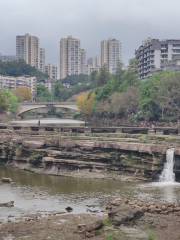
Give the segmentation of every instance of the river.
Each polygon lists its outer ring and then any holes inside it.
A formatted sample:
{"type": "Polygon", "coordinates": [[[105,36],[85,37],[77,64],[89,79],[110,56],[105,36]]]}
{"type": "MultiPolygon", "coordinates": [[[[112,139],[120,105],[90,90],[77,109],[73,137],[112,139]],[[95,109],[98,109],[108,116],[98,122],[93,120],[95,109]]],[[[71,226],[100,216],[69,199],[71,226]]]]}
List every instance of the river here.
{"type": "Polygon", "coordinates": [[[101,212],[102,207],[109,197],[123,194],[127,195],[132,194],[132,191],[134,184],[127,184],[122,182],[109,180],[82,179],[67,177],[60,177],[45,175],[41,175],[15,169],[3,167],[0,167],[0,178],[5,177],[10,177],[15,182],[12,184],[0,184],[0,202],[15,201],[15,208],[1,208],[0,215],[0,220],[12,219],[27,215],[39,213],[42,214],[58,212],[64,212],[65,208],[69,206],[73,208],[73,213],[84,213],[90,211],[94,211],[101,212]]]}
{"type": "Polygon", "coordinates": [[[145,184],[122,182],[113,180],[95,179],[87,179],[66,177],[43,175],[28,172],[12,168],[0,167],[0,178],[5,177],[11,177],[14,183],[8,184],[0,183],[0,203],[11,201],[15,201],[15,207],[11,208],[1,208],[0,215],[0,221],[15,220],[21,217],[33,214],[38,214],[43,215],[51,213],[65,212],[65,208],[69,206],[73,208],[73,213],[98,212],[100,215],[106,202],[112,197],[118,197],[123,196],[127,197],[131,196],[149,201],[160,200],[171,202],[178,202],[180,198],[180,189],[179,185],[158,187],[150,184],[145,184]]]}

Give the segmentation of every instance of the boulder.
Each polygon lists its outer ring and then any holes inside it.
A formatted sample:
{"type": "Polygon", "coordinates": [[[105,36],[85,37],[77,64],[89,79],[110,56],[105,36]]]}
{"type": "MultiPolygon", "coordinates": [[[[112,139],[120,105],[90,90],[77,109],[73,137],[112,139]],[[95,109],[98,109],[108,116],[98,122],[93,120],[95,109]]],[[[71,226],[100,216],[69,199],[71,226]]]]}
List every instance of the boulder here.
{"type": "Polygon", "coordinates": [[[112,222],[115,226],[120,226],[121,224],[125,224],[131,221],[134,221],[140,218],[144,215],[144,212],[140,209],[135,209],[127,205],[121,205],[121,207],[115,210],[110,211],[108,214],[108,215],[112,222]]]}
{"type": "Polygon", "coordinates": [[[96,222],[90,224],[86,226],[86,230],[87,232],[91,232],[101,229],[103,226],[104,225],[102,220],[99,220],[95,221],[96,222]]]}
{"type": "Polygon", "coordinates": [[[86,224],[78,224],[78,232],[80,233],[84,233],[86,230],[86,224]]]}
{"type": "Polygon", "coordinates": [[[9,201],[11,202],[4,203],[0,203],[0,207],[14,207],[14,201],[9,201]]]}
{"type": "Polygon", "coordinates": [[[73,208],[68,206],[67,208],[66,206],[65,210],[68,212],[72,212],[73,210],[73,208]]]}
{"type": "Polygon", "coordinates": [[[22,142],[22,145],[27,148],[34,149],[38,149],[44,147],[45,143],[44,141],[33,140],[29,141],[31,140],[26,140],[22,142]]]}
{"type": "Polygon", "coordinates": [[[86,225],[87,224],[79,224],[77,228],[78,228],[77,231],[78,233],[82,233],[85,234],[86,238],[91,238],[95,236],[95,232],[100,229],[104,226],[103,222],[104,221],[100,219],[98,220],[97,220],[91,223],[86,225]]]}
{"type": "Polygon", "coordinates": [[[12,181],[12,179],[10,178],[5,178],[5,177],[1,179],[1,182],[6,183],[11,183],[12,181]]]}
{"type": "Polygon", "coordinates": [[[122,200],[123,199],[119,198],[114,200],[111,202],[111,205],[115,206],[119,206],[121,204],[122,200]]]}
{"type": "Polygon", "coordinates": [[[51,157],[43,157],[42,161],[44,162],[48,162],[46,163],[51,162],[53,163],[55,160],[55,158],[51,157]]]}
{"type": "Polygon", "coordinates": [[[95,232],[86,232],[85,235],[86,238],[93,238],[95,236],[95,232]]]}

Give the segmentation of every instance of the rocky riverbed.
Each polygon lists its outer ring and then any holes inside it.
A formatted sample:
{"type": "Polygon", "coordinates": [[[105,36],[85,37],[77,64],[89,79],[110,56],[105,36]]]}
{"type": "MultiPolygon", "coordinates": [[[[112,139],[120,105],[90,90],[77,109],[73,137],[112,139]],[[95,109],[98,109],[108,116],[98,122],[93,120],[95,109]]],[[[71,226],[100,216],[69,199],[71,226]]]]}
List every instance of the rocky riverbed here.
{"type": "Polygon", "coordinates": [[[24,239],[33,240],[37,239],[40,240],[45,240],[49,239],[54,240],[80,240],[89,238],[93,240],[101,240],[105,239],[103,234],[98,235],[98,230],[103,228],[103,219],[97,216],[89,215],[81,214],[83,215],[74,215],[52,216],[48,216],[43,218],[39,218],[35,216],[28,217],[26,220],[15,223],[0,224],[0,240],[10,239],[21,240],[26,240],[24,239]]]}
{"type": "Polygon", "coordinates": [[[59,214],[48,215],[42,218],[36,215],[27,217],[26,219],[15,223],[0,224],[0,240],[8,239],[25,240],[25,239],[32,240],[36,239],[43,240],[49,239],[75,240],[91,239],[94,240],[107,240],[111,239],[116,240],[147,240],[151,239],[164,240],[180,240],[180,223],[179,219],[180,213],[180,208],[178,204],[154,203],[149,203],[141,201],[118,198],[119,199],[114,199],[106,206],[106,211],[102,217],[94,214],[79,214],[73,215],[71,214],[67,215],[59,214]]]}
{"type": "MultiPolygon", "coordinates": [[[[176,240],[180,239],[180,223],[179,219],[180,215],[180,204],[160,202],[146,202],[134,199],[132,200],[119,198],[112,201],[107,207],[109,219],[113,226],[122,230],[123,231],[124,226],[134,228],[140,233],[144,232],[144,239],[152,239],[167,240],[171,239],[176,240]]],[[[141,239],[141,237],[137,238],[135,237],[131,239],[141,239]]]]}
{"type": "MultiPolygon", "coordinates": [[[[67,185],[71,188],[69,192],[77,199],[77,205],[83,199],[78,197],[73,191],[75,186],[82,187],[82,182],[86,179],[93,181],[97,178],[101,178],[103,182],[110,178],[112,182],[112,186],[109,182],[106,187],[113,188],[116,184],[129,186],[134,182],[139,183],[150,182],[157,179],[163,168],[166,157],[166,152],[168,148],[175,147],[175,169],[176,179],[179,180],[180,164],[180,140],[179,136],[158,136],[119,134],[60,134],[34,136],[26,133],[20,134],[13,132],[2,132],[0,140],[0,163],[10,166],[34,172],[52,175],[67,176],[71,176],[72,182],[67,185]],[[77,176],[81,178],[76,182],[77,176]],[[123,183],[118,181],[123,179],[123,183]],[[71,184],[75,181],[75,185],[71,184]]],[[[112,199],[107,205],[107,201],[102,201],[102,211],[88,213],[73,212],[76,214],[62,214],[62,211],[50,212],[46,214],[40,214],[34,213],[19,217],[16,221],[11,221],[10,217],[8,222],[0,224],[0,240],[11,239],[23,240],[46,239],[78,240],[82,239],[107,240],[152,240],[156,239],[165,240],[180,240],[180,224],[179,220],[180,212],[180,206],[178,200],[178,196],[174,188],[157,190],[162,193],[156,198],[154,192],[146,188],[142,188],[138,183],[139,187],[132,185],[129,195],[121,189],[118,193],[112,190],[108,198],[112,199]]],[[[102,185],[88,183],[84,189],[98,188],[98,195],[105,199],[105,195],[102,194],[102,185]]],[[[36,177],[32,177],[27,182],[26,178],[26,186],[30,181],[32,185],[36,177]]],[[[57,183],[57,188],[63,188],[58,177],[57,183]]],[[[10,182],[10,193],[14,191],[13,184],[10,182]]],[[[44,175],[43,183],[51,176],[44,175]]],[[[58,197],[57,193],[53,199],[53,206],[58,197]]],[[[56,184],[53,183],[49,188],[53,191],[56,184]]],[[[18,185],[19,176],[13,179],[18,185]]],[[[26,190],[22,193],[29,197],[31,194],[26,195],[26,190]]],[[[1,177],[12,177],[6,174],[1,177]]],[[[57,206],[61,206],[61,202],[58,202],[57,206]]],[[[37,181],[39,185],[42,182],[37,181]]],[[[94,196],[91,191],[91,197],[94,196]]],[[[14,202],[16,207],[17,201],[14,202]]]]}

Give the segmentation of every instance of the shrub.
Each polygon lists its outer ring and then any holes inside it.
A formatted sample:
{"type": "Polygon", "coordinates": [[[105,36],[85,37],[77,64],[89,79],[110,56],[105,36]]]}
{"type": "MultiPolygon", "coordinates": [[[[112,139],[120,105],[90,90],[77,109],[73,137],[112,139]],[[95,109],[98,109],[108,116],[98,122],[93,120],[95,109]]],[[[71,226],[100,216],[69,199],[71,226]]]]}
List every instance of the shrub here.
{"type": "Polygon", "coordinates": [[[30,164],[31,164],[35,167],[37,167],[41,165],[42,161],[42,155],[38,153],[33,153],[30,157],[30,161],[29,159],[30,164]]]}

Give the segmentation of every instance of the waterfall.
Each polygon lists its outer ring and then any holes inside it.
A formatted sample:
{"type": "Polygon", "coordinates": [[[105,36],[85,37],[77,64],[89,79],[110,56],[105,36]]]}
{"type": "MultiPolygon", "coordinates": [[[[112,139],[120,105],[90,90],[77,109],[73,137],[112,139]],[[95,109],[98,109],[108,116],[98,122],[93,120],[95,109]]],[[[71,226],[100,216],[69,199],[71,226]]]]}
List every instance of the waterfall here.
{"type": "Polygon", "coordinates": [[[166,162],[164,166],[164,168],[161,175],[160,176],[160,180],[158,181],[163,182],[167,182],[171,183],[175,182],[175,175],[173,171],[174,167],[174,155],[175,149],[173,148],[169,149],[168,149],[166,153],[166,162]]]}

